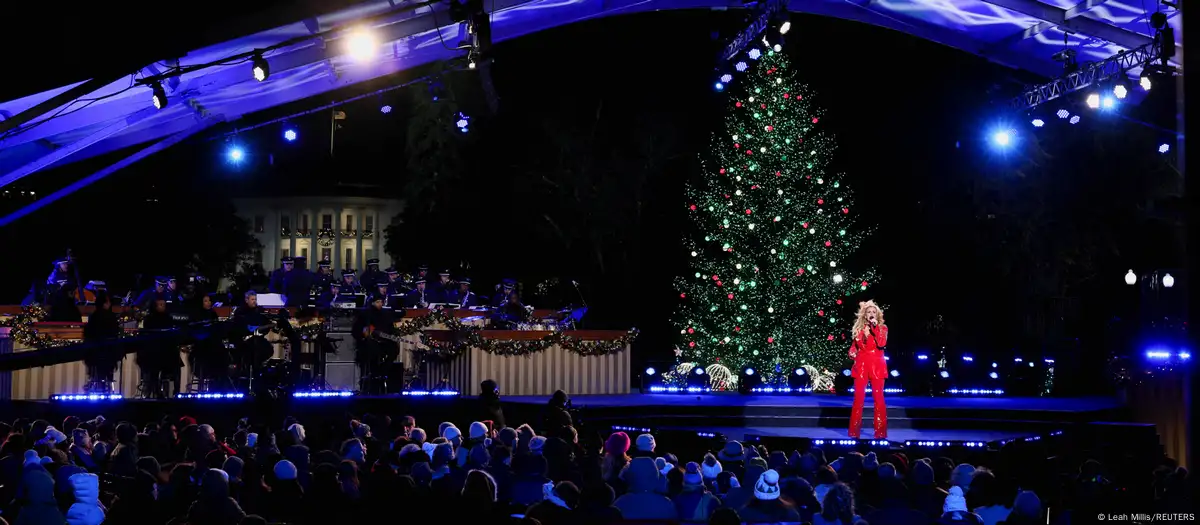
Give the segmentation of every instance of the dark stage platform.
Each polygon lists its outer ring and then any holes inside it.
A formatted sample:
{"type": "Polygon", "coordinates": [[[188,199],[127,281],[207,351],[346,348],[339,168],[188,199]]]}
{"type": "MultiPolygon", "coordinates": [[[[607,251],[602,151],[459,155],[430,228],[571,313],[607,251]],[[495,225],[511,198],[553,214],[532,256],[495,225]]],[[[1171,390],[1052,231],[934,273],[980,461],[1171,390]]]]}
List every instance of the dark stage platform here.
{"type": "MultiPolygon", "coordinates": [[[[577,420],[591,432],[606,433],[612,429],[705,437],[721,436],[742,441],[810,440],[815,444],[845,444],[852,399],[848,396],[814,395],[783,396],[632,394],[573,397],[577,420]]],[[[1134,433],[1147,440],[1157,437],[1152,427],[1130,423],[1127,411],[1116,398],[907,397],[895,395],[888,396],[889,446],[961,446],[994,448],[1016,441],[1036,441],[1066,434],[1087,435],[1134,433]]],[[[431,420],[463,422],[479,418],[479,406],[473,398],[433,396],[350,396],[329,398],[128,400],[95,402],[0,402],[0,421],[20,417],[41,417],[52,421],[70,415],[92,417],[96,414],[139,422],[154,420],[167,413],[219,420],[248,416],[274,422],[290,415],[333,422],[349,414],[414,415],[427,427],[431,420]]],[[[509,424],[528,422],[536,426],[541,420],[547,397],[517,396],[503,398],[509,424]]],[[[872,407],[867,402],[862,441],[871,441],[872,407]]]]}

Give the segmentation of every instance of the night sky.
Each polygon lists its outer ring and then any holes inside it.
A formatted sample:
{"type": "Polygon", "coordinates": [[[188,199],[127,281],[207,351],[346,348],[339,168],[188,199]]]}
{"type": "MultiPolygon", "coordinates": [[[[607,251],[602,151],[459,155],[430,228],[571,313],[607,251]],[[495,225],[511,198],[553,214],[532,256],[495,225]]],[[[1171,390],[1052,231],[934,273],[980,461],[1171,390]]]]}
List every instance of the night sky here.
{"type": "MultiPolygon", "coordinates": [[[[472,72],[450,72],[441,78],[476,127],[465,141],[472,154],[495,160],[476,164],[470,176],[446,188],[468,219],[443,230],[433,227],[411,241],[443,256],[421,259],[439,265],[471,259],[479,283],[510,274],[528,282],[546,277],[579,278],[592,309],[592,327],[642,327],[641,356],[661,356],[675,343],[666,321],[673,306],[670,279],[681,271],[682,183],[698,174],[698,160],[720,122],[721,96],[712,90],[716,50],[743,24],[743,13],[698,11],[654,13],[597,20],[543,32],[496,46],[495,82],[502,102],[499,116],[488,116],[472,72]],[[559,129],[598,134],[597,147],[616,151],[635,146],[621,139],[636,125],[649,126],[671,143],[671,153],[652,179],[623,195],[618,182],[604,187],[613,208],[637,210],[622,227],[621,248],[602,270],[576,248],[564,248],[538,226],[544,213],[566,213],[541,194],[513,186],[519,171],[556,152],[535,129],[547,123],[559,129]]],[[[1051,132],[1060,135],[1033,139],[1009,155],[992,154],[985,143],[989,129],[1003,121],[1025,122],[1000,107],[1028,77],[970,55],[891,31],[835,19],[795,15],[785,49],[828,113],[822,123],[834,131],[839,148],[834,165],[849,176],[865,223],[877,226],[858,259],[878,265],[884,280],[873,290],[901,338],[924,343],[921,327],[941,313],[965,331],[977,333],[969,344],[1001,346],[1018,342],[1002,336],[1018,330],[1009,271],[978,239],[994,234],[987,226],[988,191],[1005,192],[1053,171],[1061,175],[1044,194],[1050,209],[1069,209],[1099,198],[1099,183],[1146,179],[1163,168],[1150,156],[1135,178],[1125,173],[1055,167],[1089,155],[1104,141],[1125,133],[1140,159],[1160,137],[1121,120],[1051,132]]],[[[279,125],[236,136],[257,161],[233,170],[222,158],[225,128],[175,147],[3,230],[0,242],[13,247],[0,295],[15,304],[33,279],[44,279],[52,258],[72,246],[86,265],[85,276],[128,286],[132,274],[176,271],[153,256],[156,244],[204,242],[203,222],[195,219],[224,197],[271,193],[338,191],[339,184],[376,184],[372,193],[387,197],[421,174],[406,171],[402,138],[415,93],[404,89],[343,106],[348,117],[330,156],[328,113],[290,120],[301,135],[296,144],[283,143],[279,125]],[[382,103],[397,107],[390,115],[379,113],[382,103]]],[[[1073,292],[1082,295],[1088,314],[1102,320],[1122,311],[1118,301],[1111,299],[1127,266],[1182,267],[1169,226],[1138,222],[1119,227],[1113,241],[1120,245],[1094,264],[1099,276],[1073,292]]],[[[245,126],[424,75],[428,69],[403,73],[379,83],[246,117],[236,125],[245,126]]],[[[23,189],[45,193],[115,160],[117,155],[29,177],[23,189]]],[[[4,212],[22,204],[18,194],[0,200],[4,212]]],[[[1144,211],[1146,200],[1131,199],[1128,212],[1144,211]]],[[[28,85],[47,88],[45,77],[28,85]]],[[[1050,224],[1071,223],[1057,215],[1050,224]]]]}

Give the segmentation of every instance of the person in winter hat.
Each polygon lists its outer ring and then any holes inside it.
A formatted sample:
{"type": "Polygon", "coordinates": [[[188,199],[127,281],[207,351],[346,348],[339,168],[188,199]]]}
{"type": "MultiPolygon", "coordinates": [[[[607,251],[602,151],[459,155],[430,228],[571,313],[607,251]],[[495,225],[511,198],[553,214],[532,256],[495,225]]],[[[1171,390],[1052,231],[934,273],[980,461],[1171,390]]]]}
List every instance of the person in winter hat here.
{"type": "Polygon", "coordinates": [[[814,493],[817,501],[823,503],[827,494],[839,482],[838,475],[832,466],[825,465],[818,468],[815,475],[815,482],[814,493]]]}
{"type": "Polygon", "coordinates": [[[456,449],[462,445],[463,439],[462,432],[456,427],[452,426],[446,428],[442,434],[443,437],[456,449]]]}
{"type": "Polygon", "coordinates": [[[660,472],[663,476],[667,476],[671,471],[675,469],[675,465],[669,462],[666,458],[662,457],[655,458],[655,463],[660,472]]]}
{"type": "Polygon", "coordinates": [[[673,521],[678,519],[675,503],[658,492],[664,487],[662,476],[653,459],[646,457],[638,457],[631,460],[620,476],[626,485],[628,491],[614,502],[614,506],[618,508],[626,520],[654,520],[673,521]]]}
{"type": "Polygon", "coordinates": [[[65,519],[60,510],[54,494],[54,479],[38,462],[26,467],[22,475],[17,497],[20,509],[16,519],[11,525],[40,525],[65,523],[65,519]]]}
{"type": "Polygon", "coordinates": [[[732,440],[727,442],[725,446],[717,455],[717,459],[721,461],[723,470],[732,471],[735,475],[740,477],[744,472],[745,449],[740,442],[732,440]]]}
{"type": "Polygon", "coordinates": [[[685,466],[683,477],[683,487],[681,492],[671,499],[675,505],[679,520],[686,522],[707,522],[715,510],[721,506],[721,500],[706,490],[699,463],[691,462],[685,466]]]}
{"type": "Polygon", "coordinates": [[[541,455],[547,439],[542,436],[536,436],[531,439],[529,443],[529,450],[531,454],[537,455],[541,455]]]}
{"type": "Polygon", "coordinates": [[[968,510],[965,495],[962,487],[955,485],[950,488],[943,506],[943,513],[936,523],[942,524],[954,524],[983,525],[983,521],[980,516],[968,510]]]}
{"type": "Polygon", "coordinates": [[[950,480],[951,486],[956,486],[961,488],[964,495],[969,492],[971,482],[975,471],[975,467],[969,464],[963,463],[955,467],[950,476],[950,480]]]}
{"type": "Polygon", "coordinates": [[[875,452],[869,452],[865,457],[864,455],[862,462],[862,466],[863,470],[868,471],[875,471],[879,466],[878,458],[875,452]]]}
{"type": "Polygon", "coordinates": [[[755,487],[758,481],[767,470],[765,463],[760,460],[745,467],[743,473],[739,478],[739,487],[730,489],[729,491],[722,499],[724,505],[733,508],[741,509],[748,504],[755,498],[754,493],[755,487]]]}
{"type": "Polygon", "coordinates": [[[637,436],[634,449],[630,451],[629,455],[632,457],[655,457],[656,442],[654,436],[645,432],[644,434],[637,436]]]}
{"type": "Polygon", "coordinates": [[[100,481],[98,475],[86,473],[80,473],[70,477],[68,481],[73,490],[74,502],[67,511],[66,518],[68,525],[100,525],[105,519],[105,513],[99,502],[100,490],[100,481]]]}
{"type": "Polygon", "coordinates": [[[424,429],[417,427],[411,429],[408,434],[408,437],[411,443],[416,444],[419,446],[425,443],[427,439],[427,435],[424,429]]]}
{"type": "Polygon", "coordinates": [[[273,470],[276,479],[283,480],[283,481],[296,480],[298,476],[298,472],[296,466],[291,462],[287,460],[280,460],[274,465],[273,470]]]}
{"type": "Polygon", "coordinates": [[[933,521],[942,515],[942,507],[948,492],[936,486],[935,477],[935,471],[929,460],[925,458],[913,463],[909,479],[910,495],[913,507],[924,513],[933,521]]]}
{"type": "Polygon", "coordinates": [[[469,429],[469,438],[472,440],[482,440],[488,438],[488,428],[486,424],[478,421],[471,423],[469,429]]]}
{"type": "Polygon", "coordinates": [[[605,453],[601,465],[601,473],[603,480],[615,489],[618,493],[623,492],[624,482],[621,478],[621,474],[631,459],[627,455],[630,445],[629,436],[623,432],[615,432],[607,438],[604,447],[605,453]]]}
{"type": "Polygon", "coordinates": [[[534,520],[543,525],[574,525],[582,521],[578,509],[581,497],[581,491],[574,483],[567,481],[556,483],[548,482],[543,485],[543,500],[531,506],[526,514],[526,520],[534,520]]]}
{"type": "Polygon", "coordinates": [[[723,470],[722,466],[715,456],[709,453],[704,456],[701,466],[701,473],[703,478],[711,488],[711,483],[716,481],[717,477],[723,470]]]}
{"type": "Polygon", "coordinates": [[[753,484],[753,497],[739,513],[743,520],[750,523],[759,522],[800,522],[800,515],[796,508],[788,501],[780,497],[782,493],[779,473],[774,470],[765,470],[753,484]]]}

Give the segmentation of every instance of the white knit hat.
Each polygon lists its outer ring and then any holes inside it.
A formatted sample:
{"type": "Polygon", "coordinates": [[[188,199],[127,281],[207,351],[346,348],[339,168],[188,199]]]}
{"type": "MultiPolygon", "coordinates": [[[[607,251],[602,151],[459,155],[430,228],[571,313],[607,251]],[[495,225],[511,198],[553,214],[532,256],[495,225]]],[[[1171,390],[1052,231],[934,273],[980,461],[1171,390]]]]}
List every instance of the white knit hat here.
{"type": "Polygon", "coordinates": [[[723,470],[722,464],[711,454],[706,454],[703,462],[700,467],[703,478],[707,480],[715,480],[723,470]]]}
{"type": "Polygon", "coordinates": [[[488,432],[487,426],[483,423],[477,421],[472,423],[469,428],[469,435],[471,439],[478,439],[485,438],[488,432]]]}
{"type": "Polygon", "coordinates": [[[963,512],[967,512],[967,503],[961,487],[953,486],[950,489],[948,494],[945,499],[943,509],[943,513],[956,511],[963,512]]]}
{"type": "Polygon", "coordinates": [[[462,436],[461,431],[457,427],[451,426],[446,428],[443,432],[443,436],[446,440],[451,441],[462,436]]]}
{"type": "Polygon", "coordinates": [[[766,470],[759,478],[754,488],[754,495],[757,500],[774,500],[780,498],[779,474],[774,470],[766,470]]]}

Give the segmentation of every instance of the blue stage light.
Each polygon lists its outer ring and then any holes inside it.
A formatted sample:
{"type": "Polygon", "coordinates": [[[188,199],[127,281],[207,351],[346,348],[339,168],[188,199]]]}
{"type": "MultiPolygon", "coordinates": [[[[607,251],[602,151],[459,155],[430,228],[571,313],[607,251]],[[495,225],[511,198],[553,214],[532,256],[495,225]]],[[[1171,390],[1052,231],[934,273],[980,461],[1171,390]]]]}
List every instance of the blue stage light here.
{"type": "Polygon", "coordinates": [[[1036,128],[1040,128],[1044,126],[1045,125],[1045,121],[1039,118],[1036,118],[1031,121],[1031,124],[1036,128]]]}
{"type": "Polygon", "coordinates": [[[963,355],[962,358],[963,361],[968,362],[973,362],[973,357],[968,355],[963,355]]]}
{"type": "Polygon", "coordinates": [[[285,139],[290,142],[296,140],[297,136],[297,132],[293,129],[285,130],[283,135],[285,139]]]}
{"type": "Polygon", "coordinates": [[[246,395],[243,393],[238,393],[181,393],[176,395],[176,399],[193,399],[216,400],[220,399],[224,400],[237,399],[243,399],[246,395]]]}
{"type": "Polygon", "coordinates": [[[299,392],[295,392],[291,395],[296,398],[340,398],[351,397],[355,396],[354,392],[348,391],[301,391],[299,392]]]}
{"type": "Polygon", "coordinates": [[[812,387],[788,387],[755,387],[750,389],[751,393],[774,394],[808,393],[812,392],[812,387]]]}
{"type": "Polygon", "coordinates": [[[754,369],[752,368],[746,368],[744,372],[746,374],[744,375],[752,376],[756,373],[754,369]]]}
{"type": "Polygon", "coordinates": [[[706,371],[703,367],[698,366],[693,371],[695,375],[705,375],[706,371]]]}
{"type": "Polygon", "coordinates": [[[392,110],[392,106],[388,105],[382,105],[380,109],[381,113],[386,114],[390,114],[392,110]]]}
{"type": "Polygon", "coordinates": [[[1069,111],[1065,109],[1060,109],[1056,112],[1056,116],[1061,119],[1067,119],[1070,115],[1069,111]]]}
{"type": "Polygon", "coordinates": [[[410,391],[404,391],[403,396],[421,397],[432,396],[447,397],[460,395],[459,391],[449,390],[436,390],[432,391],[418,390],[414,390],[410,391]]]}
{"type": "Polygon", "coordinates": [[[929,359],[929,355],[927,354],[917,354],[916,357],[919,360],[927,360],[929,359]]]}
{"type": "Polygon", "coordinates": [[[470,117],[460,111],[456,116],[458,117],[456,122],[456,126],[461,132],[465,133],[469,131],[469,125],[470,117]]]}
{"type": "Polygon", "coordinates": [[[226,155],[229,162],[234,163],[240,163],[245,157],[245,152],[243,148],[239,146],[231,146],[227,151],[226,155]]]}
{"type": "Polygon", "coordinates": [[[645,369],[645,374],[648,376],[652,376],[656,374],[656,370],[652,367],[649,367],[645,369]]]}
{"type": "Polygon", "coordinates": [[[901,375],[900,374],[899,370],[892,370],[889,374],[893,377],[898,377],[901,375]]]}
{"type": "Polygon", "coordinates": [[[720,82],[716,82],[718,83],[715,83],[714,88],[716,91],[723,91],[725,85],[720,82]]]}
{"type": "Polygon", "coordinates": [[[694,386],[690,387],[658,386],[653,386],[648,389],[649,392],[654,393],[703,393],[710,392],[711,388],[694,386]]]}
{"type": "Polygon", "coordinates": [[[965,389],[952,388],[946,391],[952,395],[1004,395],[1004,390],[1000,389],[979,389],[975,388],[969,389],[965,389]]]}
{"type": "Polygon", "coordinates": [[[124,400],[123,394],[53,394],[50,401],[92,402],[106,402],[124,400]]]}
{"type": "Polygon", "coordinates": [[[1170,151],[1170,145],[1166,143],[1162,143],[1158,148],[1158,152],[1164,154],[1170,151]]]}
{"type": "Polygon", "coordinates": [[[742,72],[747,71],[748,67],[747,63],[743,61],[740,61],[735,64],[735,68],[738,72],[742,72]]]}
{"type": "Polygon", "coordinates": [[[748,56],[753,60],[758,60],[761,56],[762,52],[756,48],[753,48],[755,49],[751,49],[748,53],[748,56]]]}
{"type": "Polygon", "coordinates": [[[942,378],[948,378],[950,375],[948,371],[944,370],[942,370],[941,372],[940,370],[939,376],[942,378]]]}
{"type": "MultiPolygon", "coordinates": [[[[901,387],[885,387],[884,390],[885,394],[901,394],[905,392],[905,389],[901,387]]],[[[865,390],[865,393],[873,393],[873,388],[868,386],[865,390]]],[[[855,388],[852,387],[848,389],[848,392],[853,393],[855,392],[855,388]]]]}
{"type": "Polygon", "coordinates": [[[999,376],[998,373],[993,371],[989,373],[989,377],[992,379],[998,379],[999,376]]]}
{"type": "Polygon", "coordinates": [[[1116,107],[1117,103],[1116,99],[1111,96],[1104,96],[1101,100],[1101,108],[1106,110],[1110,110],[1116,107]]]}
{"type": "Polygon", "coordinates": [[[991,367],[994,368],[998,368],[998,363],[994,362],[992,362],[991,367]]]}
{"type": "Polygon", "coordinates": [[[651,429],[642,427],[634,427],[614,425],[611,427],[613,431],[633,432],[640,433],[651,433],[651,429]]]}
{"type": "Polygon", "coordinates": [[[793,372],[798,376],[804,376],[806,373],[804,369],[802,368],[798,368],[793,372]]]}
{"type": "Polygon", "coordinates": [[[844,369],[842,372],[843,375],[847,377],[851,376],[851,370],[849,369],[844,369]]]}
{"type": "Polygon", "coordinates": [[[1073,125],[1079,123],[1081,119],[1082,118],[1078,115],[1070,116],[1069,123],[1073,125]]]}
{"type": "Polygon", "coordinates": [[[1012,131],[1008,130],[998,130],[1000,131],[993,132],[991,138],[993,144],[1002,148],[1006,148],[1012,144],[1014,137],[1012,131]]]}
{"type": "Polygon", "coordinates": [[[733,77],[729,74],[725,74],[720,77],[720,81],[727,84],[731,82],[733,77]]]}

